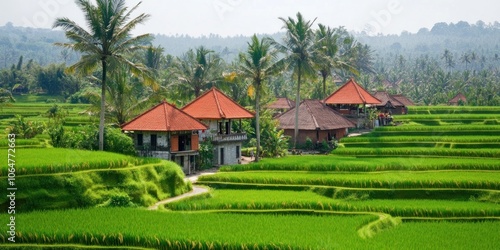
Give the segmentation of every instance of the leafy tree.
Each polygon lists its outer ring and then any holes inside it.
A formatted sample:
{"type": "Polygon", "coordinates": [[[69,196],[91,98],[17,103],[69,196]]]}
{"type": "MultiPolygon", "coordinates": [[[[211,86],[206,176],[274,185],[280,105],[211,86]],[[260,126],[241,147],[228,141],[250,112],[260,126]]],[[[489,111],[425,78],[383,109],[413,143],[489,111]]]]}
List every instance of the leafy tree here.
{"type": "Polygon", "coordinates": [[[221,81],[223,62],[217,53],[202,46],[195,48],[195,50],[191,49],[178,60],[174,67],[175,71],[174,73],[177,77],[179,87],[183,89],[178,93],[183,95],[184,98],[190,100],[193,96],[196,97],[200,96],[202,92],[209,88],[214,86],[221,81]]]}
{"type": "MultiPolygon", "coordinates": [[[[300,106],[300,90],[302,81],[302,77],[315,76],[316,71],[315,68],[314,56],[315,52],[315,45],[314,32],[312,28],[315,18],[312,22],[304,19],[300,12],[296,14],[296,20],[290,17],[286,18],[279,18],[284,24],[283,28],[285,29],[286,33],[282,44],[278,43],[274,41],[273,43],[278,50],[286,54],[286,59],[287,65],[292,68],[293,74],[297,77],[296,102],[296,107],[300,106]]],[[[298,131],[298,109],[296,109],[295,118],[294,141],[294,147],[297,147],[298,131]]]]}
{"type": "Polygon", "coordinates": [[[259,41],[258,36],[253,35],[250,43],[249,41],[246,53],[240,54],[240,68],[239,72],[241,76],[251,81],[253,89],[255,89],[255,95],[256,129],[255,127],[256,135],[256,150],[257,152],[255,160],[257,163],[259,160],[260,150],[260,99],[263,85],[265,81],[269,79],[269,77],[278,73],[283,68],[284,62],[283,60],[277,61],[277,51],[271,49],[271,40],[264,38],[259,41]]]}
{"type": "Polygon", "coordinates": [[[83,54],[78,62],[68,67],[67,72],[73,72],[78,71],[82,74],[86,75],[95,70],[100,63],[102,69],[101,82],[101,105],[99,129],[99,151],[104,149],[105,99],[108,69],[112,71],[121,65],[129,68],[133,74],[142,75],[147,84],[154,85],[155,81],[149,74],[146,67],[127,60],[127,55],[141,48],[140,43],[148,39],[151,35],[147,34],[132,37],[131,32],[138,24],[142,24],[150,16],[144,13],[134,18],[131,17],[132,12],[138,7],[140,3],[136,5],[129,11],[125,4],[125,0],[96,0],[96,5],[92,4],[93,1],[87,0],[75,0],[84,15],[88,30],[86,30],[75,22],[67,18],[58,18],[54,24],[54,28],[61,28],[65,31],[66,37],[71,41],[68,43],[57,43],[55,44],[83,54]]]}
{"type": "Polygon", "coordinates": [[[15,102],[15,100],[10,91],[0,88],[0,104],[10,102],[15,102]]]}

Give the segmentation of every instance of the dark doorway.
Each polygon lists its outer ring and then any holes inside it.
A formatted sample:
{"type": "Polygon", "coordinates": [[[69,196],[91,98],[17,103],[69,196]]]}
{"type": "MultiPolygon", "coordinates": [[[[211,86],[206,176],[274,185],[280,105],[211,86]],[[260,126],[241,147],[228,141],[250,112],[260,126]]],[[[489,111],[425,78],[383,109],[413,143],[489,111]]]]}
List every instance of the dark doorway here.
{"type": "Polygon", "coordinates": [[[220,148],[220,165],[224,165],[224,148],[220,148]]]}
{"type": "Polygon", "coordinates": [[[156,150],[157,148],[157,136],[156,134],[152,134],[151,137],[151,150],[156,150]]]}

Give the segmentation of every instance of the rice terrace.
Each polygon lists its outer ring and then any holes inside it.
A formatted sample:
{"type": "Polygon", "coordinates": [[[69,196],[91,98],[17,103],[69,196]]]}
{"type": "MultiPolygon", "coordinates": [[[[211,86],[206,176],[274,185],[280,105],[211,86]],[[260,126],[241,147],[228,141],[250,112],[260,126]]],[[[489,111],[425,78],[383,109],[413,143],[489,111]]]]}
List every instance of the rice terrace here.
{"type": "MultiPolygon", "coordinates": [[[[54,17],[53,30],[17,27],[10,23],[0,27],[0,156],[4,163],[0,167],[0,222],[0,249],[383,249],[499,249],[500,242],[500,60],[497,54],[500,23],[436,23],[432,29],[423,28],[415,34],[406,31],[399,35],[375,35],[327,26],[298,12],[290,17],[275,17],[282,26],[281,33],[225,38],[212,34],[208,37],[135,35],[136,28],[151,18],[150,14],[136,14],[141,3],[129,7],[123,0],[80,0],[73,2],[84,15],[84,27],[67,17],[54,17]],[[194,42],[201,43],[179,54],[175,53],[194,42]]],[[[215,0],[220,20],[231,19],[246,2],[215,0]]],[[[390,3],[387,8],[373,13],[398,18],[398,7],[390,3]]],[[[368,22],[384,30],[379,17],[368,22]]]]}

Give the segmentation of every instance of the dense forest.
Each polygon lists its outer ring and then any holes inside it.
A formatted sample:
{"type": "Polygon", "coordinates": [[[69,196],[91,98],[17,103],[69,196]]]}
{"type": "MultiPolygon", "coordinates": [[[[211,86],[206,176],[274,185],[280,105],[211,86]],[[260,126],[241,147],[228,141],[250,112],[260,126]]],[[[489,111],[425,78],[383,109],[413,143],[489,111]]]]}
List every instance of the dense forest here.
{"type": "MultiPolygon", "coordinates": [[[[470,105],[500,105],[500,47],[500,23],[487,24],[481,21],[471,24],[462,21],[457,23],[437,23],[430,29],[422,28],[416,33],[403,32],[399,35],[388,35],[368,36],[362,33],[349,33],[342,27],[332,29],[340,38],[335,41],[338,60],[352,66],[351,71],[341,67],[331,68],[325,78],[319,67],[317,77],[308,77],[301,96],[305,98],[323,98],[322,82],[330,93],[350,77],[354,77],[366,88],[371,91],[383,89],[393,93],[403,93],[420,105],[446,104],[449,99],[460,92],[467,96],[470,105]]],[[[159,88],[146,87],[129,89],[135,96],[129,101],[154,100],[166,97],[172,102],[181,105],[192,99],[198,92],[215,85],[221,88],[244,105],[251,105],[251,90],[247,82],[235,75],[239,54],[247,48],[250,38],[245,36],[225,37],[214,35],[195,37],[184,35],[168,36],[157,34],[151,42],[150,47],[145,53],[132,55],[133,60],[153,68],[160,82],[159,88]],[[188,79],[199,60],[203,60],[212,67],[198,86],[185,88],[190,84],[188,79]]],[[[79,54],[57,47],[53,43],[67,41],[62,31],[16,27],[8,24],[0,28],[0,88],[13,94],[36,93],[46,93],[60,96],[69,102],[92,102],[99,84],[95,77],[82,77],[67,74],[63,69],[79,59],[79,54]]],[[[291,72],[272,77],[264,92],[263,103],[277,96],[294,97],[294,83],[291,72]]],[[[285,34],[281,32],[268,35],[278,42],[285,34]]],[[[140,82],[135,78],[131,77],[128,82],[140,82]]],[[[266,35],[257,35],[260,39],[266,35]]]]}

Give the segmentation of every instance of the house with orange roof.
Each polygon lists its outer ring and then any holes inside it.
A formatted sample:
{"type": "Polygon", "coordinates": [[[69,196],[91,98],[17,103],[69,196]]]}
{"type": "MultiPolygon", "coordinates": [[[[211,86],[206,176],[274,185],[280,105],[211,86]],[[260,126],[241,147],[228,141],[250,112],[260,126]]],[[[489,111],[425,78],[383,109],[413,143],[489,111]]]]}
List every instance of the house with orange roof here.
{"type": "Polygon", "coordinates": [[[254,114],[237,103],[217,88],[212,88],[182,108],[182,111],[197,119],[206,125],[209,128],[199,131],[199,137],[200,141],[207,140],[211,140],[214,146],[214,166],[226,165],[239,163],[241,156],[241,149],[242,143],[247,139],[247,135],[242,129],[241,123],[242,119],[249,119],[254,117],[254,114]]]}
{"type": "Polygon", "coordinates": [[[359,118],[361,111],[368,105],[377,105],[381,103],[381,101],[372,95],[358,84],[352,77],[349,81],[348,81],[336,91],[329,96],[324,99],[323,102],[332,106],[336,110],[345,115],[358,116],[359,118]],[[358,108],[362,104],[363,109],[358,108]]]}
{"type": "Polygon", "coordinates": [[[195,168],[196,157],[198,154],[199,144],[198,131],[207,129],[207,126],[183,111],[164,101],[148,110],[121,126],[122,130],[133,138],[136,148],[141,156],[154,157],[173,161],[182,167],[186,174],[191,174],[195,168]]]}

